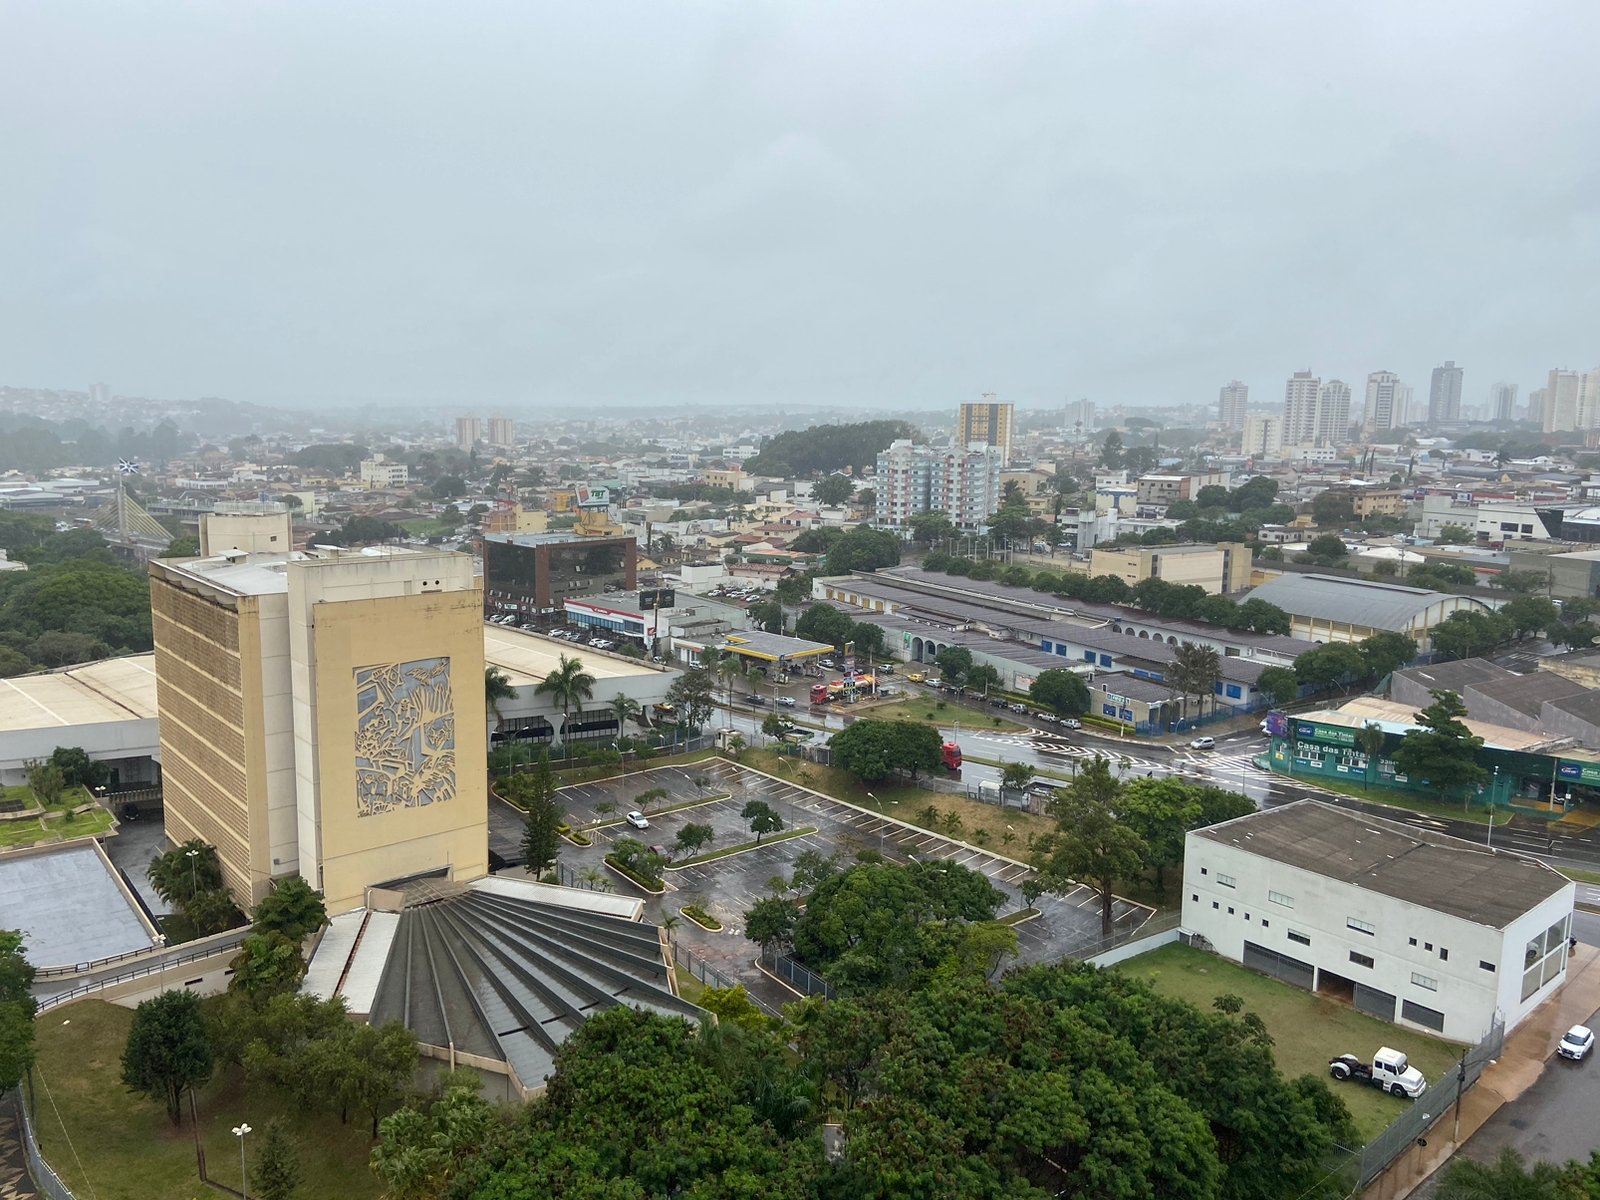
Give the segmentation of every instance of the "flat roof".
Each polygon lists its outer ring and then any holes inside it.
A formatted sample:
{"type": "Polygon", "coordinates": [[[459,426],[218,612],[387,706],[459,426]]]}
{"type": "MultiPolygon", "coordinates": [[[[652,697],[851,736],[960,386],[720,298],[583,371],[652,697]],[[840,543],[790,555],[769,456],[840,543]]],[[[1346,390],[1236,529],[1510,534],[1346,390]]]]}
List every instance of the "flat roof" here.
{"type": "Polygon", "coordinates": [[[157,717],[154,655],[146,654],[99,661],[57,672],[0,679],[0,730],[77,726],[109,722],[151,719],[157,717]]]}
{"type": "Polygon", "coordinates": [[[356,558],[421,557],[444,555],[455,555],[456,551],[401,545],[381,545],[342,550],[336,555],[329,551],[319,554],[309,554],[304,552],[218,555],[202,558],[171,560],[154,560],[153,565],[160,571],[181,577],[188,576],[215,588],[241,595],[263,595],[287,593],[287,569],[290,563],[318,564],[345,561],[356,558]]]}
{"type": "Polygon", "coordinates": [[[1565,876],[1541,863],[1314,800],[1306,799],[1194,831],[1193,837],[1226,845],[1339,882],[1500,930],[1553,895],[1574,885],[1565,876]]]}
{"type": "Polygon", "coordinates": [[[726,634],[719,647],[737,654],[772,661],[812,657],[833,651],[833,646],[808,640],[760,631],[741,630],[726,634]]]}
{"type": "Polygon", "coordinates": [[[514,687],[540,683],[560,666],[560,657],[582,660],[585,670],[599,680],[639,677],[661,673],[663,668],[647,662],[610,654],[504,626],[485,624],[484,629],[485,657],[487,664],[497,667],[507,675],[514,687]]]}
{"type": "Polygon", "coordinates": [[[81,841],[24,854],[0,856],[0,928],[21,929],[26,937],[25,955],[36,968],[76,965],[154,946],[151,930],[115,879],[108,861],[93,843],[81,841]]]}
{"type": "MultiPolygon", "coordinates": [[[[1417,706],[1371,697],[1356,697],[1338,709],[1297,714],[1298,719],[1359,729],[1369,722],[1377,723],[1387,732],[1402,733],[1419,727],[1416,718],[1417,706]]],[[[1557,737],[1549,732],[1531,732],[1478,720],[1468,716],[1461,723],[1475,736],[1483,738],[1485,745],[1492,748],[1537,754],[1557,737]]]]}

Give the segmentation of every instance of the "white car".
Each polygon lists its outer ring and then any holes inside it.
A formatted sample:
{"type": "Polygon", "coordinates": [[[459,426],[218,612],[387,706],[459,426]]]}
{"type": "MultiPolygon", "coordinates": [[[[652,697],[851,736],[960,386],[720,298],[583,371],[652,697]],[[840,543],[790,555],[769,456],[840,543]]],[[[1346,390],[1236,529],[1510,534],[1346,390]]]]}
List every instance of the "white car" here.
{"type": "Polygon", "coordinates": [[[790,696],[779,696],[775,698],[775,703],[779,706],[790,708],[795,707],[796,702],[794,698],[790,696]]]}
{"type": "Polygon", "coordinates": [[[1211,750],[1216,748],[1216,740],[1212,737],[1206,736],[1194,739],[1189,744],[1190,748],[1196,750],[1211,750]]]}
{"type": "Polygon", "coordinates": [[[1590,1028],[1579,1025],[1570,1028],[1557,1045],[1557,1055],[1580,1062],[1588,1056],[1594,1047],[1595,1035],[1590,1028]]]}
{"type": "Polygon", "coordinates": [[[642,812],[636,810],[632,810],[626,813],[625,819],[630,826],[642,830],[650,828],[650,824],[648,820],[642,812]]]}

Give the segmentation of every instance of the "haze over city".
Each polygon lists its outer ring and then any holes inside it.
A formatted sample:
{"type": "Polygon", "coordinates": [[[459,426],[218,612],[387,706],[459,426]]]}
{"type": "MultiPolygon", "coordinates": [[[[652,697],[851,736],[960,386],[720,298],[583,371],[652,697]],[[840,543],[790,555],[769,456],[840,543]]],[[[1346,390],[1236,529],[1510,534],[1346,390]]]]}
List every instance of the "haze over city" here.
{"type": "Polygon", "coordinates": [[[1266,402],[1295,369],[1357,381],[1382,368],[1415,382],[1447,358],[1466,365],[1469,404],[1500,378],[1532,390],[1552,365],[1591,366],[1600,238],[1592,65],[1600,14],[1592,4],[1086,5],[525,6],[235,5],[144,6],[76,3],[10,9],[0,93],[6,185],[0,192],[0,357],[8,383],[75,388],[105,377],[121,394],[228,398],[323,411],[362,404],[491,405],[529,415],[566,407],[749,403],[941,408],[988,391],[1027,407],[1089,396],[1102,406],[1207,403],[1233,377],[1266,402]]]}

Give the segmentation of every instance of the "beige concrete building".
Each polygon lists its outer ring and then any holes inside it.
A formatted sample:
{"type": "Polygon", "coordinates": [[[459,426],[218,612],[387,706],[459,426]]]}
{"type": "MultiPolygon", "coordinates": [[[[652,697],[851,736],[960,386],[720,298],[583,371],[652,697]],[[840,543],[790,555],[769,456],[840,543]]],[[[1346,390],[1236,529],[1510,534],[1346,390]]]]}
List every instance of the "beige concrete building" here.
{"type": "Polygon", "coordinates": [[[290,513],[278,506],[244,504],[228,505],[219,504],[217,511],[207,514],[200,524],[199,537],[201,557],[210,557],[228,551],[238,551],[249,554],[287,554],[292,548],[292,518],[290,513]]]}
{"type": "Polygon", "coordinates": [[[1248,548],[1240,544],[1187,544],[1104,549],[1096,548],[1091,551],[1089,574],[1095,576],[1106,574],[1116,575],[1131,586],[1149,578],[1157,578],[1175,585],[1199,585],[1211,594],[1236,592],[1249,586],[1251,558],[1248,548]]]}
{"type": "Polygon", "coordinates": [[[153,561],[150,566],[156,671],[167,832],[175,843],[196,837],[217,847],[228,883],[242,906],[258,901],[274,878],[299,873],[324,893],[330,914],[361,906],[368,886],[439,869],[454,879],[473,879],[487,871],[486,734],[481,590],[464,555],[387,548],[302,554],[229,551],[198,559],[153,561]]]}
{"type": "Polygon", "coordinates": [[[362,460],[359,465],[359,476],[363,486],[370,490],[387,490],[407,487],[409,483],[409,470],[406,464],[389,460],[385,455],[379,453],[368,459],[362,460]]]}

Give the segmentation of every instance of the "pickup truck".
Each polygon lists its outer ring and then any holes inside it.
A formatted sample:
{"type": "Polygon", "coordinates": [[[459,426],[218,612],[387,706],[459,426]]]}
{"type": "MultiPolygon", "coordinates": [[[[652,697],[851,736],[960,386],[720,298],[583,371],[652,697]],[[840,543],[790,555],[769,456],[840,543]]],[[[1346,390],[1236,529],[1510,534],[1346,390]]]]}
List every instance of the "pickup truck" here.
{"type": "Polygon", "coordinates": [[[1409,1064],[1405,1054],[1388,1047],[1381,1047],[1374,1056],[1370,1064],[1352,1055],[1342,1055],[1330,1061],[1330,1073],[1335,1080],[1355,1080],[1367,1082],[1398,1097],[1418,1098],[1426,1089],[1426,1081],[1421,1072],[1409,1064]]]}

